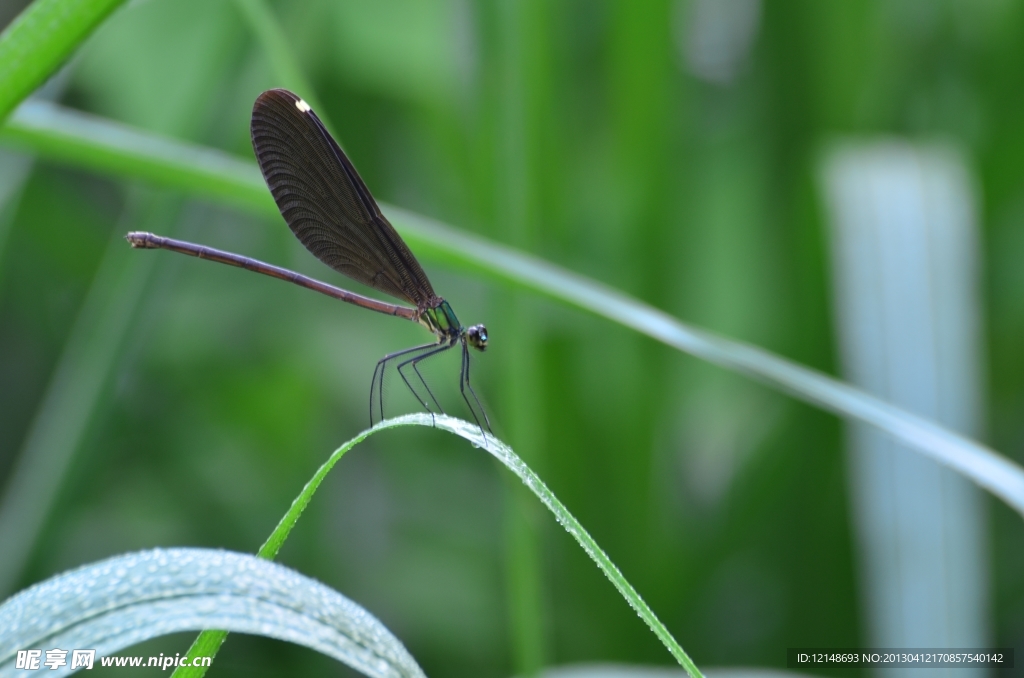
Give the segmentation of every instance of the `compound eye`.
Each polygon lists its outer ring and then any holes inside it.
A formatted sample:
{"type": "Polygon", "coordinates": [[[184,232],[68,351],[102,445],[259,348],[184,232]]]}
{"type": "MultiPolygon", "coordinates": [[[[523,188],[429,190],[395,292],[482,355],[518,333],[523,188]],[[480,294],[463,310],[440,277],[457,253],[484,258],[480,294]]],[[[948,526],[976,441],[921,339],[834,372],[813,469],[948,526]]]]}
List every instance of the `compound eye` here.
{"type": "Polygon", "coordinates": [[[467,328],[467,338],[471,346],[481,351],[485,350],[487,345],[488,339],[487,331],[484,325],[475,325],[467,328]]]}

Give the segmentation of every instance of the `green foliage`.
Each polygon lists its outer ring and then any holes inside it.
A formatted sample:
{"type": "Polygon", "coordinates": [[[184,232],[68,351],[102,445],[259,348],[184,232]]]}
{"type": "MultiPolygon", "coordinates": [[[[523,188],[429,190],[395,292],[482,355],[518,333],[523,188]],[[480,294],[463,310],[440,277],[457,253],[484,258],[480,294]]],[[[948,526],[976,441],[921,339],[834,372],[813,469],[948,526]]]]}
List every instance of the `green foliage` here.
{"type": "Polygon", "coordinates": [[[125,0],[37,0],[0,34],[0,61],[4,66],[0,71],[0,120],[5,119],[12,109],[41,84],[64,62],[87,36],[116,9],[122,4],[125,0]]]}
{"type": "MultiPolygon", "coordinates": [[[[505,444],[470,423],[442,415],[413,414],[384,421],[358,435],[334,452],[309,481],[259,551],[258,556],[268,559],[274,558],[309,504],[323,480],[344,454],[376,432],[400,426],[419,425],[451,432],[464,438],[476,448],[484,449],[514,473],[525,485],[552,513],[557,521],[578,543],[692,678],[700,678],[701,673],[652,611],[595,541],[533,471],[505,444]]],[[[189,650],[189,657],[214,656],[226,636],[223,631],[204,631],[189,650]]],[[[175,670],[175,677],[202,676],[206,672],[201,668],[187,667],[175,670]]]]}
{"type": "MultiPolygon", "coordinates": [[[[976,162],[985,219],[993,446],[1015,454],[1024,438],[1019,409],[1024,392],[1021,216],[1021,76],[1024,12],[1014,3],[766,3],[752,54],[731,84],[702,83],[683,66],[687,3],[384,2],[379,15],[351,4],[311,0],[271,8],[341,139],[377,197],[531,252],[677,316],[830,373],[834,370],[825,253],[814,176],[817,147],[832,136],[858,133],[953,138],[976,162]]],[[[501,431],[577,515],[700,663],[779,665],[787,641],[856,646],[860,640],[839,428],[834,419],[755,384],[687,359],[629,330],[520,292],[520,283],[488,281],[427,263],[434,284],[466,321],[488,323],[492,347],[474,362],[474,376],[501,431]]],[[[19,578],[25,585],[72,565],[152,545],[201,544],[252,552],[325,451],[365,426],[369,375],[379,355],[422,339],[417,330],[238,272],[150,252],[154,274],[141,280],[113,361],[93,402],[74,403],[90,415],[72,442],[67,470],[46,468],[59,492],[19,578]]],[[[451,453],[444,437],[418,434],[347,458],[280,556],[287,564],[345,592],[385,619],[431,675],[504,675],[529,664],[520,634],[507,627],[506,577],[517,563],[539,574],[535,604],[523,606],[543,640],[543,664],[602,659],[639,663],[667,662],[664,651],[567,539],[521,510],[490,464],[451,453]],[[516,558],[513,535],[520,517],[537,559],[516,558]]],[[[107,242],[139,223],[338,281],[297,247],[277,218],[257,219],[201,204],[138,206],[121,184],[40,162],[0,231],[0,468],[11,469],[80,327],[95,327],[103,316],[86,301],[107,242]]],[[[84,47],[62,101],[77,108],[233,154],[248,155],[247,112],[260,89],[285,84],[233,4],[150,0],[115,15],[84,47]]],[[[1024,596],[1019,583],[1020,520],[997,506],[994,522],[996,639],[1011,645],[1024,596]]],[[[232,636],[219,669],[241,675],[325,672],[322,659],[265,641],[232,636]]],[[[450,242],[412,242],[425,261],[451,263],[450,242]]],[[[66,144],[47,150],[18,119],[4,134],[56,155],[66,144]]],[[[100,145],[67,159],[104,170],[100,145]]],[[[189,193],[217,194],[215,169],[189,193]]],[[[32,64],[38,83],[61,57],[32,64]]],[[[172,638],[156,651],[182,651],[172,638]]]]}
{"type": "MultiPolygon", "coordinates": [[[[663,313],[614,290],[515,251],[464,235],[414,214],[385,204],[384,210],[418,251],[432,259],[521,287],[585,309],[683,351],[779,387],[808,402],[847,417],[872,424],[940,462],[950,465],[1024,514],[1024,471],[985,447],[827,377],[753,347],[734,342],[688,326],[663,313]]],[[[272,209],[260,176],[252,166],[215,151],[179,144],[107,123],[90,120],[45,104],[28,104],[6,129],[5,138],[53,158],[130,177],[138,177],[258,211],[272,209]]]]}

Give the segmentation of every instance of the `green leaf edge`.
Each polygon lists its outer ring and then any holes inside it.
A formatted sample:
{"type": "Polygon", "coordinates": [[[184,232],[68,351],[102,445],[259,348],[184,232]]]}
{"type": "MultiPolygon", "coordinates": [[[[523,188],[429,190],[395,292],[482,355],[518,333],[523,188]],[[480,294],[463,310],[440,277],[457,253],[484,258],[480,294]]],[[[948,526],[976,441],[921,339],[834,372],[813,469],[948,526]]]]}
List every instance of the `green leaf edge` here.
{"type": "MultiPolygon", "coordinates": [[[[701,672],[617,567],[576,519],[543,482],[508,446],[490,434],[486,434],[476,425],[450,416],[416,413],[385,420],[359,434],[336,450],[307,483],[258,552],[258,557],[273,560],[324,478],[342,456],[372,434],[395,427],[417,425],[440,429],[462,437],[476,447],[484,449],[515,473],[554,515],[555,519],[571,534],[640,617],[661,641],[691,678],[703,678],[701,672]]],[[[196,656],[214,656],[226,637],[227,632],[213,630],[201,632],[187,652],[189,660],[196,656]]],[[[197,678],[205,674],[206,667],[179,667],[173,674],[174,678],[197,678]]]]}
{"type": "Polygon", "coordinates": [[[87,37],[115,10],[126,0],[36,0],[17,16],[0,35],[0,121],[4,120],[21,101],[42,84],[67,60],[82,41],[87,37]]]}

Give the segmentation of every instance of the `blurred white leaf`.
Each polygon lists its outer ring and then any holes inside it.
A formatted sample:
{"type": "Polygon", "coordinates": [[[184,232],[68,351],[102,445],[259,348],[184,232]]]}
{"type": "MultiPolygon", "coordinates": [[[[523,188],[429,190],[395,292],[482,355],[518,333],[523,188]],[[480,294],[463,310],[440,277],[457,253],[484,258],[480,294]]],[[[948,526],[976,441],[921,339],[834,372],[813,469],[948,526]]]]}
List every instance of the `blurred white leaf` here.
{"type": "MultiPolygon", "coordinates": [[[[29,675],[27,671],[14,668],[18,649],[95,649],[97,659],[151,638],[177,632],[212,628],[272,637],[303,645],[341,661],[368,676],[383,678],[422,677],[423,672],[398,640],[369,612],[326,586],[285,567],[250,555],[216,550],[183,548],[151,550],[123,555],[68,571],[29,588],[0,604],[0,677],[29,675]]],[[[37,673],[49,676],[67,675],[68,666],[53,671],[43,665],[37,673]]]]}

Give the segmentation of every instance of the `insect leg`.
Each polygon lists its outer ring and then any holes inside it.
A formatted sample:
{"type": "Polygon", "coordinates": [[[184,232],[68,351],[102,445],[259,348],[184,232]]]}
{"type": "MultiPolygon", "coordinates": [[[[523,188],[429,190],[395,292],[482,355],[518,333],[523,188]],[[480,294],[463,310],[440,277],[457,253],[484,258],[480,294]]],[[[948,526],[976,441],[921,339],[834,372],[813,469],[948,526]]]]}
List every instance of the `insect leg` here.
{"type": "MultiPolygon", "coordinates": [[[[379,420],[384,420],[383,405],[383,385],[385,372],[389,362],[404,355],[438,347],[435,342],[398,351],[387,355],[377,362],[371,383],[370,404],[371,427],[374,423],[375,401],[377,405],[376,412],[379,416],[379,420]]],[[[399,371],[406,384],[417,399],[429,411],[424,401],[399,371]]]]}
{"type": "Polygon", "coordinates": [[[493,431],[486,413],[470,382],[470,357],[467,344],[464,339],[462,342],[462,364],[460,372],[460,391],[482,434],[486,436],[482,425],[476,411],[478,409],[483,418],[488,431],[493,435],[493,431]],[[465,392],[467,388],[473,399],[476,404],[476,409],[465,392]]]}

